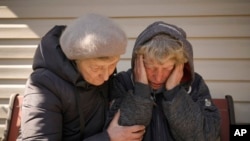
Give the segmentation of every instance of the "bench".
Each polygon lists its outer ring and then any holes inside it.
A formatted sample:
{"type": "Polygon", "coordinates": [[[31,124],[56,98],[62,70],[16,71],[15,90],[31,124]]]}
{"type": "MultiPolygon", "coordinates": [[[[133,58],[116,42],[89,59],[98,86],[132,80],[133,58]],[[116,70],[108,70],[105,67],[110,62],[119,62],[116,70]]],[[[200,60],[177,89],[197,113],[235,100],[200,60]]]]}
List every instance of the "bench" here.
{"type": "Polygon", "coordinates": [[[234,106],[233,99],[231,95],[226,95],[224,99],[213,99],[214,104],[216,105],[220,112],[221,116],[221,122],[220,139],[222,141],[229,141],[230,139],[230,125],[235,125],[235,117],[234,106]]]}
{"type": "Polygon", "coordinates": [[[16,141],[17,137],[19,136],[19,132],[21,123],[21,108],[23,96],[17,93],[10,95],[9,105],[8,114],[8,116],[6,122],[6,126],[4,132],[4,136],[3,141],[16,141]]]}
{"type": "MultiPolygon", "coordinates": [[[[22,103],[22,95],[18,94],[12,94],[10,97],[8,115],[6,123],[6,128],[4,132],[4,140],[2,141],[15,141],[19,134],[20,127],[21,121],[21,112],[20,108],[22,103]]],[[[235,117],[233,100],[232,96],[228,95],[226,95],[225,98],[217,99],[213,99],[213,103],[217,106],[220,112],[222,121],[221,123],[220,140],[223,141],[229,141],[230,135],[230,125],[234,125],[235,123],[235,117]]]]}

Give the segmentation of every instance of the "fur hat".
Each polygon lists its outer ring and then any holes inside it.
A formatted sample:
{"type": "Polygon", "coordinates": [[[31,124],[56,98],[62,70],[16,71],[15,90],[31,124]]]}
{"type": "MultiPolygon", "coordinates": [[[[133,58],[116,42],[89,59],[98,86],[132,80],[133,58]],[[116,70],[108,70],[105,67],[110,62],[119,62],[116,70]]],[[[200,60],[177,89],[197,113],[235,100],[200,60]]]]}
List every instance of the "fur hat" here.
{"type": "Polygon", "coordinates": [[[60,44],[63,51],[68,59],[74,60],[78,59],[91,58],[101,57],[112,56],[120,55],[125,53],[127,44],[127,38],[123,30],[115,23],[107,17],[101,15],[95,14],[87,14],[77,19],[67,27],[61,36],[60,40],[60,44]]]}

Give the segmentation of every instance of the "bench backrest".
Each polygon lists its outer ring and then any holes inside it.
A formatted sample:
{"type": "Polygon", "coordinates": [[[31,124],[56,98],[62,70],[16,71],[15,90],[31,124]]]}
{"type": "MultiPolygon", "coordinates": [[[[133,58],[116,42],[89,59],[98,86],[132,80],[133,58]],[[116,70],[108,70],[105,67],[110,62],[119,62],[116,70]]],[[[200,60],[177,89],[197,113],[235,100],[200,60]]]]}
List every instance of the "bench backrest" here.
{"type": "MultiPolygon", "coordinates": [[[[4,141],[14,141],[18,138],[21,122],[21,111],[22,99],[23,99],[22,95],[16,94],[12,94],[10,98],[8,116],[6,124],[6,128],[4,132],[4,141]]],[[[235,117],[233,100],[232,96],[228,95],[226,95],[225,98],[221,99],[213,99],[214,104],[217,106],[220,112],[222,121],[221,123],[220,140],[223,141],[229,141],[230,135],[230,125],[236,124],[235,123],[235,117]]]]}
{"type": "Polygon", "coordinates": [[[10,96],[9,105],[8,116],[6,122],[6,128],[5,128],[3,141],[16,141],[17,137],[19,136],[19,132],[21,123],[21,111],[22,99],[23,99],[22,95],[17,94],[13,94],[10,96]]]}
{"type": "Polygon", "coordinates": [[[228,95],[226,95],[224,99],[213,99],[214,104],[216,105],[220,112],[221,116],[221,123],[220,140],[223,141],[229,141],[230,139],[230,125],[236,124],[235,123],[235,118],[234,107],[233,100],[232,96],[228,95]]]}

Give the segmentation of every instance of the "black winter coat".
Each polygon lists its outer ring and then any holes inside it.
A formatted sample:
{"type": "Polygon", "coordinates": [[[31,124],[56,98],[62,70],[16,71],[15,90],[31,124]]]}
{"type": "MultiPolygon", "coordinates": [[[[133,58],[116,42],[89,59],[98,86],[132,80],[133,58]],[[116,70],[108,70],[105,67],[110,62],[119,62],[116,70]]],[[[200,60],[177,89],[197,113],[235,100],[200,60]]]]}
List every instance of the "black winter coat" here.
{"type": "Polygon", "coordinates": [[[21,140],[41,140],[58,141],[62,140],[67,141],[80,141],[80,117],[79,112],[82,112],[84,121],[83,136],[83,141],[108,141],[109,139],[107,132],[103,128],[106,116],[106,111],[108,107],[108,82],[106,82],[101,86],[94,86],[87,83],[81,76],[77,70],[74,61],[68,60],[62,51],[59,43],[59,39],[66,26],[56,26],[48,32],[42,39],[35,53],[33,65],[33,72],[30,76],[27,82],[24,97],[22,109],[21,136],[20,135],[21,140]]]}

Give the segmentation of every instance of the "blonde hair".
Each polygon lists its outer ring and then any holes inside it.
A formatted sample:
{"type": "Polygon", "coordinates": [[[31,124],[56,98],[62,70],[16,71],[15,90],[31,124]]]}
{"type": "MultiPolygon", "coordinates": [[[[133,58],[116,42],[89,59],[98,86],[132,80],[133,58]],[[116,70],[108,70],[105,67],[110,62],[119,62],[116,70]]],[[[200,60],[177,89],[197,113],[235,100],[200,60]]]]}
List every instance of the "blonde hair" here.
{"type": "Polygon", "coordinates": [[[138,55],[142,55],[145,57],[147,57],[154,60],[158,63],[162,64],[167,60],[172,60],[176,62],[176,64],[185,63],[188,61],[187,53],[186,53],[184,49],[183,44],[181,41],[174,39],[171,37],[165,34],[159,34],[151,39],[147,42],[140,46],[135,50],[135,54],[138,55]]]}

